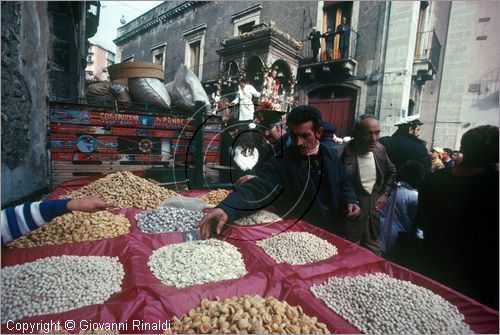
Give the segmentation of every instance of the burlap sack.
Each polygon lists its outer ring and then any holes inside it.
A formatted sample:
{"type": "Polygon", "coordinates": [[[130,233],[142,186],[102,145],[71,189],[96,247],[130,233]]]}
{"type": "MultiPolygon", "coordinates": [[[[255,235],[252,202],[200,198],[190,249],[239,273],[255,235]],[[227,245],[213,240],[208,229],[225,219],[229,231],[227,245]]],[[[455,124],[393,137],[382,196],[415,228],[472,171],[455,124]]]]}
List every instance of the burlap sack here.
{"type": "Polygon", "coordinates": [[[88,87],[85,94],[86,99],[91,103],[102,102],[113,103],[115,99],[113,95],[113,91],[111,83],[108,81],[104,81],[91,84],[88,87]]]}

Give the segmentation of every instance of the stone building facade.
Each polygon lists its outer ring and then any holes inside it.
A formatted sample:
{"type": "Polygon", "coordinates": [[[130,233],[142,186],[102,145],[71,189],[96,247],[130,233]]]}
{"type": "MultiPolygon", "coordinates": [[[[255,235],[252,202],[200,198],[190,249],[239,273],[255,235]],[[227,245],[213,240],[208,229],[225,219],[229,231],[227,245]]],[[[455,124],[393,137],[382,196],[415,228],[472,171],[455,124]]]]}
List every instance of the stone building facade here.
{"type": "MultiPolygon", "coordinates": [[[[226,91],[236,91],[235,78],[244,75],[258,87],[262,86],[263,76],[270,68],[277,67],[284,90],[293,90],[300,102],[314,105],[320,109],[325,120],[335,124],[341,136],[348,135],[352,122],[357,115],[370,113],[380,117],[383,136],[391,135],[402,118],[418,114],[425,124],[421,137],[429,145],[456,147],[464,125],[473,124],[469,119],[481,118],[478,110],[488,108],[488,122],[497,123],[498,105],[494,103],[494,91],[498,92],[498,68],[491,67],[496,59],[498,65],[498,46],[491,44],[493,39],[476,41],[472,31],[484,30],[490,36],[498,30],[498,10],[494,10],[495,3],[481,2],[421,1],[402,2],[358,1],[309,1],[293,2],[293,6],[285,2],[252,2],[220,1],[202,2],[187,1],[163,3],[137,19],[119,28],[117,40],[117,61],[135,60],[163,62],[166,82],[172,80],[179,65],[183,63],[191,67],[209,92],[222,76],[228,84],[226,91]],[[319,63],[312,61],[310,44],[307,38],[312,26],[324,33],[329,25],[335,29],[344,15],[351,28],[350,45],[347,57],[341,57],[338,48],[338,36],[335,41],[331,61],[326,61],[325,45],[323,40],[319,63]],[[470,102],[468,81],[481,82],[484,90],[488,89],[488,98],[483,94],[476,108],[470,102]],[[479,56],[489,64],[481,67],[484,78],[469,78],[474,69],[464,64],[474,64],[474,57],[479,56]],[[460,99],[447,95],[460,76],[460,99]],[[465,79],[452,64],[458,64],[456,58],[471,72],[465,79]],[[482,17],[482,12],[491,12],[489,21],[482,17]]],[[[478,85],[472,85],[471,90],[477,89],[478,85]]]]}
{"type": "Polygon", "coordinates": [[[447,48],[444,56],[443,73],[441,84],[441,93],[438,98],[437,111],[434,117],[434,133],[432,137],[437,145],[444,147],[459,148],[460,139],[463,133],[472,128],[486,124],[499,125],[499,79],[500,47],[498,40],[500,25],[499,9],[500,3],[496,1],[486,1],[482,2],[469,1],[465,2],[453,2],[449,22],[447,48]]]}
{"type": "Polygon", "coordinates": [[[88,47],[86,44],[87,38],[96,33],[98,22],[98,2],[52,2],[40,1],[18,2],[5,1],[1,3],[2,65],[2,149],[1,172],[2,176],[1,201],[3,205],[43,192],[49,186],[48,130],[47,113],[50,96],[83,96],[85,56],[88,47]]]}

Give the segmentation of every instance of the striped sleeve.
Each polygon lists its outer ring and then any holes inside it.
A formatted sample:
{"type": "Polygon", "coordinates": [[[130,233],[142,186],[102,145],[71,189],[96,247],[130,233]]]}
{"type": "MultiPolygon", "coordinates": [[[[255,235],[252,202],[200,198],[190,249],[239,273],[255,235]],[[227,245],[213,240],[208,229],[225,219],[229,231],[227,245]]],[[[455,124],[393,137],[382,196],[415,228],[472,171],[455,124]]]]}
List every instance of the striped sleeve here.
{"type": "Polygon", "coordinates": [[[68,200],[46,200],[46,201],[27,203],[14,207],[10,207],[2,210],[1,219],[1,232],[2,244],[7,243],[40,227],[49,222],[56,217],[64,214],[68,212],[67,207],[68,200]]]}

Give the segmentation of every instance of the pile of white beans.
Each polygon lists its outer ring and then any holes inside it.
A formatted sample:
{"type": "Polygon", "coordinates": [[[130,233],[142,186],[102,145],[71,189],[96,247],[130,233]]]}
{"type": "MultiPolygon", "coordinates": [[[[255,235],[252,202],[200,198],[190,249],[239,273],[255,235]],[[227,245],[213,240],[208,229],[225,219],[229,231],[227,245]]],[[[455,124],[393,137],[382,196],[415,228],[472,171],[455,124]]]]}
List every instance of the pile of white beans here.
{"type": "Polygon", "coordinates": [[[299,265],[311,263],[323,260],[337,255],[337,248],[327,241],[307,232],[287,232],[283,233],[280,233],[259,241],[256,244],[261,248],[272,258],[278,263],[287,263],[293,265],[299,265]]]}
{"type": "Polygon", "coordinates": [[[401,334],[456,334],[473,333],[464,321],[464,317],[455,306],[451,304],[440,296],[425,288],[417,286],[408,281],[399,280],[382,273],[343,278],[333,277],[323,284],[310,287],[313,294],[324,301],[327,306],[363,333],[372,334],[378,333],[401,334]]]}
{"type": "Polygon", "coordinates": [[[262,210],[255,213],[245,217],[239,219],[234,221],[234,224],[243,225],[253,225],[263,223],[270,223],[275,222],[281,220],[280,216],[276,214],[266,210],[262,210]]]}
{"type": "Polygon", "coordinates": [[[4,267],[1,272],[2,283],[1,300],[2,298],[1,310],[2,320],[15,320],[38,315],[59,313],[84,306],[103,303],[113,294],[120,291],[124,273],[123,267],[117,257],[93,256],[68,256],[64,255],[45,258],[19,265],[4,267]]]}
{"type": "Polygon", "coordinates": [[[142,231],[149,233],[176,232],[183,232],[196,229],[200,221],[203,216],[203,212],[197,212],[183,208],[167,207],[162,206],[157,208],[147,210],[143,212],[136,214],[135,218],[138,226],[142,231]]]}
{"type": "Polygon", "coordinates": [[[177,244],[168,245],[158,249],[151,254],[148,264],[152,272],[160,281],[166,285],[174,285],[179,288],[199,284],[224,280],[240,278],[247,273],[243,259],[241,254],[235,246],[226,242],[214,239],[194,241],[177,244]]]}

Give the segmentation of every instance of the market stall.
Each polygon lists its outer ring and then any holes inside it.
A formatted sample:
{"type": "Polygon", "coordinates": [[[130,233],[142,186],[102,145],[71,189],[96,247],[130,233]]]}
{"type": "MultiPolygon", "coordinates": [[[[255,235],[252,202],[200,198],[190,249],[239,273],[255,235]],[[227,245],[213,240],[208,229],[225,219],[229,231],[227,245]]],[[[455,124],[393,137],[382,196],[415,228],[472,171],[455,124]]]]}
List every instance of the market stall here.
{"type": "MultiPolygon", "coordinates": [[[[122,325],[119,333],[163,333],[166,325],[171,324],[174,317],[180,318],[201,303],[204,299],[213,300],[248,295],[271,296],[292,306],[300,306],[307,316],[317,316],[317,322],[324,323],[331,333],[360,333],[360,324],[356,327],[331,309],[311,291],[311,286],[325,283],[330,277],[341,278],[378,273],[384,273],[392,278],[404,280],[429,290],[458,308],[470,330],[477,333],[498,333],[498,312],[487,307],[426,277],[387,261],[354,244],[303,221],[287,220],[250,226],[232,226],[221,239],[238,250],[244,263],[245,273],[237,274],[238,278],[191,285],[188,278],[197,276],[203,271],[204,263],[192,273],[185,272],[188,281],[186,285],[166,285],[152,270],[152,256],[162,247],[186,244],[186,234],[181,232],[146,233],[138,227],[136,215],[146,210],[131,207],[113,210],[113,214],[120,214],[126,217],[130,223],[130,231],[117,237],[66,244],[10,249],[2,248],[2,268],[43,259],[52,256],[70,255],[81,256],[115,256],[123,266],[124,275],[119,289],[102,303],[89,305],[54,314],[39,314],[9,322],[2,317],[2,333],[23,333],[13,328],[16,324],[28,324],[58,322],[70,333],[75,333],[95,327],[105,329],[113,323],[122,325]],[[270,237],[293,232],[309,233],[316,238],[320,238],[334,248],[331,257],[299,265],[276,262],[260,241],[270,237]]],[[[88,184],[92,178],[64,182],[48,198],[55,198],[88,184]]],[[[209,192],[194,190],[181,193],[185,196],[197,197],[209,192]]],[[[9,306],[2,306],[2,314],[9,312],[9,306]]],[[[398,317],[394,313],[395,323],[398,317]]],[[[365,306],[369,309],[375,306],[365,306]]]]}

